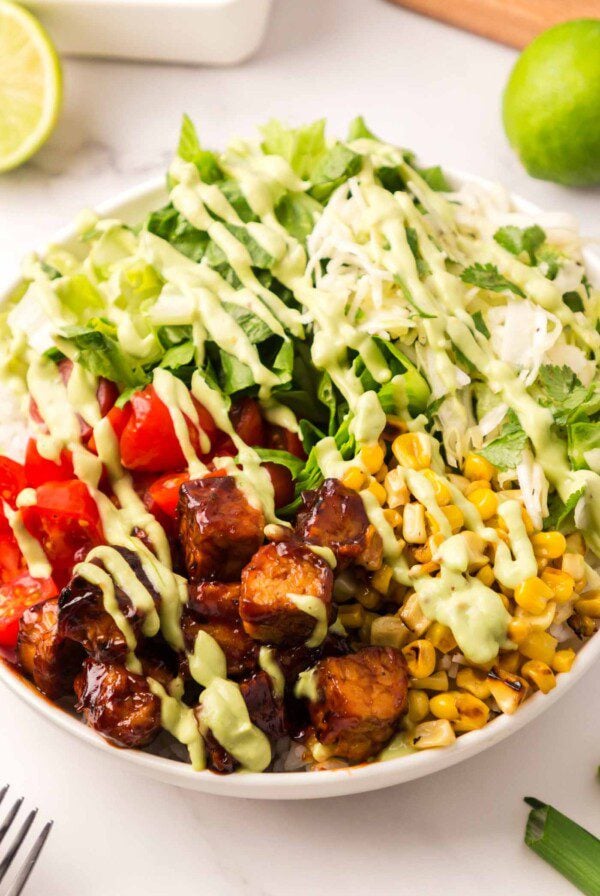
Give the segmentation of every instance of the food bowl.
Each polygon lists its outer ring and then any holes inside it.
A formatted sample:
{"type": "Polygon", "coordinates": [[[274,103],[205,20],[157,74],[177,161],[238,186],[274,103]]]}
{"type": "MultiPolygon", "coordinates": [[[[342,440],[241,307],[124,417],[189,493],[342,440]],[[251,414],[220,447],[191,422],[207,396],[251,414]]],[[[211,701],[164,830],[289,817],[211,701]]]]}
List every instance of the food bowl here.
{"type": "MultiPolygon", "coordinates": [[[[383,762],[373,762],[354,767],[315,772],[248,773],[220,776],[209,771],[196,772],[185,763],[139,751],[115,748],[70,713],[47,700],[9,664],[0,659],[0,681],[43,717],[64,730],[83,743],[101,752],[110,761],[115,762],[160,781],[191,790],[232,797],[281,800],[333,797],[380,789],[428,775],[458,763],[490,747],[516,732],[556,702],[578,681],[600,656],[600,634],[596,634],[581,648],[571,672],[558,676],[556,688],[547,695],[538,692],[523,704],[514,715],[500,715],[482,729],[462,735],[449,747],[415,753],[383,762]]],[[[162,178],[145,183],[98,207],[98,213],[134,223],[143,219],[148,212],[166,201],[167,196],[162,178]]],[[[586,260],[592,278],[600,281],[600,257],[587,251],[586,260]]],[[[74,242],[75,232],[71,226],[57,234],[51,242],[68,246],[74,242]]],[[[456,172],[450,172],[451,181],[457,186],[467,181],[490,186],[485,180],[456,172]]],[[[515,208],[525,213],[535,213],[539,208],[513,195],[515,208]]],[[[6,297],[16,288],[13,284],[1,293],[6,297]]]]}

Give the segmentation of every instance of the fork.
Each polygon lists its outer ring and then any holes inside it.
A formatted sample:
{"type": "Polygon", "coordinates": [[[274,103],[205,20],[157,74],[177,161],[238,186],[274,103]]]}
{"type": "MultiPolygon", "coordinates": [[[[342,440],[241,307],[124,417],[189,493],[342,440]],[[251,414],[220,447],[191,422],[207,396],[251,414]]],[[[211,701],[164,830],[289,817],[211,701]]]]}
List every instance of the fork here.
{"type": "MultiPolygon", "coordinates": [[[[53,821],[49,821],[44,826],[19,869],[18,874],[4,896],[19,896],[22,892],[33,869],[53,825],[53,821]]],[[[0,861],[0,885],[11,866],[29,831],[37,814],[37,807],[29,812],[5,855],[0,861]]],[[[23,797],[16,800],[0,824],[0,844],[1,844],[12,825],[23,803],[23,797]]],[[[9,789],[9,784],[0,789],[0,804],[2,803],[9,789]]]]}

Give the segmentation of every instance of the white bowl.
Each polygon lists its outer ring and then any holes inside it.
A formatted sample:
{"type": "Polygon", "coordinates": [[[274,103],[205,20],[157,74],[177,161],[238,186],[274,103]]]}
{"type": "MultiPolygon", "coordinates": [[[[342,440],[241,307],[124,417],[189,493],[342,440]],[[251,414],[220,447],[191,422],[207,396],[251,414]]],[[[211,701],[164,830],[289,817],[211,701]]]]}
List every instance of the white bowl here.
{"type": "Polygon", "coordinates": [[[167,62],[232,65],[249,58],[258,48],[264,36],[273,0],[24,0],[25,4],[36,14],[48,29],[60,51],[68,55],[101,56],[167,62]]]}
{"type": "MultiPolygon", "coordinates": [[[[209,771],[195,772],[190,765],[138,751],[115,748],[76,718],[47,700],[30,683],[19,676],[15,669],[0,659],[0,680],[42,716],[86,744],[95,748],[111,760],[128,765],[132,771],[141,773],[166,783],[192,790],[232,797],[267,799],[306,799],[346,795],[384,788],[431,774],[460,762],[492,746],[517,731],[552,705],[576,683],[600,656],[600,632],[583,646],[571,671],[558,677],[556,688],[547,695],[536,693],[512,716],[500,715],[484,728],[460,736],[453,745],[439,750],[429,750],[380,763],[367,764],[356,767],[310,773],[302,772],[263,774],[249,773],[220,776],[209,771]]],[[[130,223],[140,222],[147,213],[167,201],[163,180],[154,180],[123,194],[97,208],[100,214],[118,217],[130,223]]],[[[600,258],[588,252],[586,258],[592,278],[600,280],[600,258]]],[[[59,232],[51,242],[68,245],[75,237],[71,227],[59,232]]],[[[527,214],[539,211],[535,205],[513,196],[516,207],[527,214]]],[[[455,183],[468,180],[485,184],[484,180],[457,172],[451,173],[455,183]]],[[[17,284],[12,284],[3,295],[8,295],[17,284]]]]}

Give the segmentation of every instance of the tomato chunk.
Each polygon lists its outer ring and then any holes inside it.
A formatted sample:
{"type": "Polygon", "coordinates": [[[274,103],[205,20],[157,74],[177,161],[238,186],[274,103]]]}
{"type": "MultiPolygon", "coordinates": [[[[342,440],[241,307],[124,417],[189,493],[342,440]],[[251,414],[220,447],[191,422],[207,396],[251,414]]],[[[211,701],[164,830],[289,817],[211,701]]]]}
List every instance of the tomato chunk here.
{"type": "Polygon", "coordinates": [[[37,504],[22,508],[23,522],[30,533],[40,542],[53,569],[54,578],[58,587],[63,588],[69,579],[74,565],[83,560],[91,548],[103,542],[103,535],[97,507],[83,482],[75,479],[62,482],[51,482],[37,488],[37,504]]]}
{"type": "Polygon", "coordinates": [[[274,491],[275,508],[279,508],[284,506],[293,501],[295,493],[293,479],[290,471],[284,465],[269,462],[263,464],[270,476],[274,491]]]}
{"type": "MultiPolygon", "coordinates": [[[[123,430],[120,441],[121,457],[123,465],[128,469],[152,472],[163,472],[171,470],[180,470],[186,467],[186,460],[176,435],[168,408],[158,396],[153,386],[149,385],[133,395],[130,402],[131,415],[123,430]]],[[[213,419],[200,403],[193,399],[200,425],[212,443],[217,431],[213,419]]],[[[200,453],[200,438],[198,429],[188,420],[188,430],[195,452],[200,453]]]]}
{"type": "Polygon", "coordinates": [[[19,622],[24,612],[30,607],[54,597],[58,592],[57,588],[52,579],[36,579],[25,573],[12,581],[0,586],[0,647],[11,650],[15,648],[18,634],[19,622]]]}
{"type": "Polygon", "coordinates": [[[6,501],[13,509],[16,505],[16,497],[27,485],[26,473],[24,467],[20,464],[7,457],[0,457],[0,500],[6,501]]]}
{"type": "Polygon", "coordinates": [[[254,447],[265,447],[266,443],[266,434],[265,425],[260,411],[260,407],[257,401],[252,398],[247,397],[232,405],[229,415],[233,426],[238,436],[248,445],[254,447]]]}
{"type": "Polygon", "coordinates": [[[14,579],[24,571],[26,567],[25,562],[15,537],[4,513],[0,507],[0,582],[5,583],[14,579]]]}
{"type": "Polygon", "coordinates": [[[25,474],[28,486],[35,488],[51,481],[61,481],[73,479],[74,475],[73,466],[70,452],[65,449],[61,453],[59,462],[47,459],[40,454],[35,440],[30,438],[27,447],[25,461],[25,474]]]}
{"type": "Polygon", "coordinates": [[[189,480],[189,473],[170,473],[161,477],[151,484],[146,493],[144,501],[150,512],[155,516],[161,513],[172,519],[176,519],[180,488],[183,483],[189,480]]]}
{"type": "MultiPolygon", "coordinates": [[[[130,404],[128,404],[123,408],[113,406],[106,416],[109,421],[116,436],[119,441],[131,416],[132,412],[130,404]]],[[[87,446],[90,451],[97,453],[97,449],[94,435],[92,434],[87,446]]]]}

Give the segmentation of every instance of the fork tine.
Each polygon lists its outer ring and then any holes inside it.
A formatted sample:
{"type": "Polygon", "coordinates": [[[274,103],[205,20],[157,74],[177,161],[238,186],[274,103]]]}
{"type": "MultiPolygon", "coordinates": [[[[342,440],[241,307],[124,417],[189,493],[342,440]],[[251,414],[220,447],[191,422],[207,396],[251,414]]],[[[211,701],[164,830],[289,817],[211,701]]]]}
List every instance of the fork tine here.
{"type": "Polygon", "coordinates": [[[23,801],[22,797],[13,804],[0,828],[0,843],[2,842],[6,834],[10,828],[16,816],[23,801]]]}
{"type": "Polygon", "coordinates": [[[1,804],[9,788],[9,784],[5,784],[0,790],[0,802],[1,804]]]}
{"type": "Polygon", "coordinates": [[[29,813],[22,825],[18,833],[4,857],[0,863],[0,883],[3,880],[14,858],[21,846],[33,822],[38,810],[36,808],[29,813]]]}
{"type": "Polygon", "coordinates": [[[7,896],[20,896],[36,863],[40,853],[43,847],[53,825],[53,821],[49,821],[44,827],[28,854],[22,867],[6,895],[7,896]]]}

